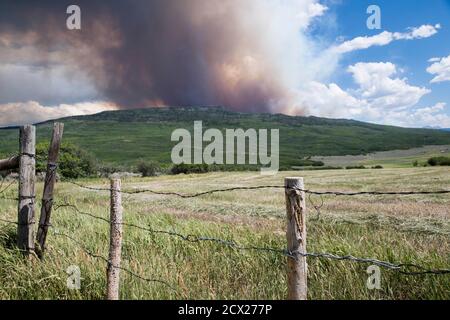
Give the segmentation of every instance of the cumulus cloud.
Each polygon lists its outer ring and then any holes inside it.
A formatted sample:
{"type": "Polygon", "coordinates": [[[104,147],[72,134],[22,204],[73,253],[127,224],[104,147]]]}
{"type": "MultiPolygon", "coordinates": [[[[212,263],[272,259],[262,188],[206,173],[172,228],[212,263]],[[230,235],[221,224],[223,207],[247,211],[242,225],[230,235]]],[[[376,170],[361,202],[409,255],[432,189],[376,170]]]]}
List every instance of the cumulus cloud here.
{"type": "Polygon", "coordinates": [[[353,96],[349,93],[340,88],[337,84],[333,83],[328,85],[315,81],[311,81],[303,87],[298,96],[300,104],[307,107],[306,112],[307,114],[311,114],[319,116],[325,116],[335,118],[346,118],[351,117],[351,118],[360,116],[362,111],[366,106],[366,102],[359,99],[353,96]]]}
{"type": "Polygon", "coordinates": [[[398,74],[397,66],[389,62],[381,63],[358,63],[349,67],[348,70],[353,76],[354,81],[360,86],[357,91],[360,96],[367,101],[372,107],[383,108],[405,108],[413,106],[417,104],[423,96],[431,92],[430,90],[426,88],[409,85],[406,78],[395,78],[398,74]]]}
{"type": "Polygon", "coordinates": [[[391,124],[395,125],[411,127],[437,127],[446,128],[450,127],[450,116],[446,112],[447,106],[445,102],[440,102],[430,107],[421,107],[415,108],[411,110],[399,110],[397,109],[389,111],[386,116],[388,117],[391,124]]]}
{"type": "Polygon", "coordinates": [[[408,84],[408,78],[400,78],[397,66],[389,62],[379,62],[377,63],[360,63],[350,66],[347,70],[352,76],[357,88],[352,90],[344,90],[334,83],[327,85],[316,82],[310,82],[303,88],[301,94],[302,102],[306,107],[306,112],[314,115],[321,116],[345,118],[355,118],[366,121],[377,123],[412,127],[435,126],[445,127],[450,125],[450,117],[446,113],[446,104],[441,102],[431,107],[418,107],[421,98],[431,92],[429,89],[408,84]]]}
{"type": "Polygon", "coordinates": [[[449,56],[441,58],[433,58],[429,60],[430,63],[434,63],[429,67],[427,68],[427,72],[435,76],[431,81],[431,83],[435,83],[447,81],[450,81],[450,54],[449,56]]]}
{"type": "Polygon", "coordinates": [[[68,104],[63,104],[56,106],[44,106],[37,102],[33,101],[22,103],[9,103],[0,105],[0,114],[2,115],[0,119],[0,126],[14,126],[40,122],[63,117],[75,115],[87,115],[109,110],[116,110],[117,106],[113,103],[101,102],[92,102],[78,103],[70,105],[68,104]]]}
{"type": "Polygon", "coordinates": [[[367,36],[357,37],[351,40],[346,41],[338,45],[334,46],[331,50],[337,53],[341,54],[350,52],[358,50],[367,49],[374,46],[384,46],[389,44],[394,41],[399,40],[410,40],[427,38],[432,36],[436,34],[441,27],[439,23],[435,25],[423,25],[419,27],[410,28],[409,31],[403,33],[397,32],[391,32],[385,31],[379,34],[372,36],[367,36]]]}

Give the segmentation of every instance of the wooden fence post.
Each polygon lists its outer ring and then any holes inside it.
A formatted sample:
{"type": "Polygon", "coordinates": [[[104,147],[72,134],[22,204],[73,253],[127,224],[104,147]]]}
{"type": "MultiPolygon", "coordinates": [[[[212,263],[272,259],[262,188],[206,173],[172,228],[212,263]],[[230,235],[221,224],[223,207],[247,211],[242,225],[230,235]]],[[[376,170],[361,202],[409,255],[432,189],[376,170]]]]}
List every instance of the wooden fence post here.
{"type": "Polygon", "coordinates": [[[39,245],[38,255],[41,259],[44,254],[46,238],[50,221],[53,203],[53,193],[56,180],[57,164],[59,157],[59,152],[63,135],[64,123],[55,123],[53,129],[53,133],[48,153],[48,159],[44,187],[39,225],[36,239],[39,245]]]}
{"type": "Polygon", "coordinates": [[[119,300],[119,282],[121,258],[121,254],[122,238],[123,234],[122,230],[123,224],[122,214],[121,187],[121,179],[111,179],[111,197],[110,220],[110,245],[107,272],[107,300],[119,300]]]}
{"type": "Polygon", "coordinates": [[[303,178],[285,178],[287,218],[287,238],[288,250],[294,253],[296,259],[288,258],[287,266],[288,290],[288,300],[307,300],[307,258],[297,253],[306,253],[306,205],[303,178]]]}
{"type": "Polygon", "coordinates": [[[27,255],[34,253],[34,242],[35,206],[35,135],[36,131],[34,126],[27,125],[20,128],[20,149],[19,172],[19,193],[18,216],[18,225],[17,244],[19,249],[24,251],[27,255]]]}

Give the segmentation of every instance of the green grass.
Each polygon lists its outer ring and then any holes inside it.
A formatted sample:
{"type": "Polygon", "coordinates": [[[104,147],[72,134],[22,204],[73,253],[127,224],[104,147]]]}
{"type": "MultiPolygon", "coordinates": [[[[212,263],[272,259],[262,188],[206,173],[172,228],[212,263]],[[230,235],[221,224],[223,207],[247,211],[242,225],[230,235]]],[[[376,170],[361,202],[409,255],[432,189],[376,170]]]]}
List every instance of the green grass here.
{"type": "Polygon", "coordinates": [[[409,168],[413,167],[414,162],[417,161],[418,166],[422,166],[426,165],[428,160],[433,157],[441,157],[443,156],[450,157],[450,146],[446,145],[436,146],[429,145],[423,147],[404,150],[395,150],[378,152],[368,155],[345,156],[327,157],[313,157],[314,160],[320,159],[321,161],[325,162],[325,165],[334,166],[359,166],[363,165],[369,167],[380,165],[387,168],[409,168]]]}
{"type": "MultiPolygon", "coordinates": [[[[100,160],[106,164],[125,166],[135,165],[141,159],[158,161],[165,164],[170,163],[171,150],[176,143],[170,141],[171,132],[178,128],[186,128],[192,132],[194,121],[203,120],[204,129],[217,128],[222,129],[231,128],[280,129],[280,165],[288,167],[302,165],[301,159],[308,156],[331,155],[356,155],[385,150],[405,149],[427,145],[434,145],[450,144],[450,133],[436,130],[412,129],[376,125],[350,120],[338,120],[309,117],[292,117],[281,115],[236,113],[220,108],[161,108],[159,109],[148,109],[107,112],[95,115],[69,118],[61,120],[65,123],[64,141],[74,143],[91,152],[100,160]]],[[[0,129],[0,153],[5,154],[17,152],[18,144],[18,129],[0,129]]],[[[51,134],[51,122],[38,126],[38,141],[49,141],[51,134]]]]}
{"type": "MultiPolygon", "coordinates": [[[[286,258],[278,254],[235,250],[212,243],[192,243],[162,234],[153,234],[133,228],[124,227],[123,266],[145,277],[164,280],[174,287],[176,292],[161,283],[148,283],[121,272],[121,299],[284,299],[286,295],[286,258]]],[[[397,197],[391,196],[325,197],[320,220],[308,201],[308,251],[376,258],[393,262],[416,263],[429,268],[448,268],[450,264],[450,211],[448,195],[397,197]]],[[[184,199],[147,194],[123,195],[124,217],[126,222],[150,228],[233,240],[242,245],[285,248],[285,206],[283,190],[256,190],[220,193],[192,199],[184,199]]],[[[44,262],[26,261],[15,248],[15,227],[0,221],[0,299],[104,299],[106,263],[88,255],[73,241],[52,231],[48,239],[49,248],[44,262]],[[71,291],[66,288],[66,270],[71,264],[81,267],[82,287],[80,291],[71,291]]],[[[450,276],[407,276],[382,268],[381,290],[370,291],[366,287],[366,264],[316,259],[309,259],[308,293],[309,299],[450,299],[450,276]]],[[[380,190],[385,191],[446,189],[450,182],[450,172],[444,168],[399,169],[310,172],[302,172],[307,188],[318,190],[380,190]]],[[[284,177],[299,174],[291,171],[270,178],[256,173],[215,173],[200,175],[164,176],[156,178],[132,179],[123,181],[123,189],[146,188],[189,193],[230,186],[281,185],[284,177]]],[[[92,253],[108,256],[108,224],[78,213],[69,208],[62,208],[53,212],[52,222],[56,230],[77,239],[92,253]]],[[[54,201],[76,203],[80,210],[108,218],[109,194],[81,189],[68,183],[58,183],[54,201]]],[[[16,203],[2,198],[14,196],[16,191],[14,187],[0,197],[0,218],[10,220],[16,220],[16,203]]],[[[107,180],[82,180],[89,186],[108,187],[107,180]]],[[[311,201],[320,204],[320,199],[312,196],[311,201]]],[[[42,185],[38,184],[38,195],[42,190],[42,185]]]]}

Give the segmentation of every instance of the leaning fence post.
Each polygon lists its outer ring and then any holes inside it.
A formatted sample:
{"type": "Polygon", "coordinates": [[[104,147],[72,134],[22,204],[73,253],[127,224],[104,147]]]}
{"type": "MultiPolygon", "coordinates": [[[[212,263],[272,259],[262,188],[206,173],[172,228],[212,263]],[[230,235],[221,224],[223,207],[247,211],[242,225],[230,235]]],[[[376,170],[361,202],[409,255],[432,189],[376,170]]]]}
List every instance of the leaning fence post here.
{"type": "Polygon", "coordinates": [[[306,256],[298,253],[306,254],[306,205],[303,178],[285,178],[285,185],[287,216],[287,237],[288,251],[293,254],[295,258],[288,258],[287,266],[288,270],[288,300],[307,300],[307,265],[306,256]]]}
{"type": "Polygon", "coordinates": [[[111,197],[110,220],[110,245],[107,272],[107,300],[119,300],[119,281],[121,258],[122,232],[122,214],[121,189],[121,179],[111,179],[111,197]]]}
{"type": "Polygon", "coordinates": [[[37,241],[39,245],[39,250],[38,255],[42,258],[44,253],[47,234],[50,221],[53,203],[53,193],[56,180],[57,163],[59,158],[59,152],[63,133],[64,123],[54,123],[53,132],[48,154],[48,159],[44,187],[42,202],[41,212],[38,231],[37,234],[37,241]]]}
{"type": "Polygon", "coordinates": [[[30,125],[27,125],[20,128],[20,135],[19,142],[20,146],[19,175],[19,193],[18,216],[18,223],[17,244],[19,249],[24,251],[25,254],[30,254],[34,253],[34,234],[35,212],[35,135],[36,131],[34,126],[30,125]]]}

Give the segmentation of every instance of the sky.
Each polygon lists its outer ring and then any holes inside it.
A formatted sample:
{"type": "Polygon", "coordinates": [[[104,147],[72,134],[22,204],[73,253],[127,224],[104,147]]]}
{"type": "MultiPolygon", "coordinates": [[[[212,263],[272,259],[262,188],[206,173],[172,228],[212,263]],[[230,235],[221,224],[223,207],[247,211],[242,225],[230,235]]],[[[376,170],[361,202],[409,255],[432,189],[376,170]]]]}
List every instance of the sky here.
{"type": "Polygon", "coordinates": [[[198,105],[222,105],[231,110],[247,112],[266,112],[296,115],[354,119],[375,123],[408,127],[450,127],[450,0],[386,0],[380,1],[342,0],[203,0],[101,1],[97,0],[63,1],[0,0],[0,126],[18,125],[73,115],[91,114],[107,110],[161,106],[198,105]],[[75,3],[81,8],[81,30],[68,30],[66,26],[66,7],[75,3]],[[380,9],[380,29],[369,29],[366,21],[373,15],[366,11],[373,4],[380,9]]]}

